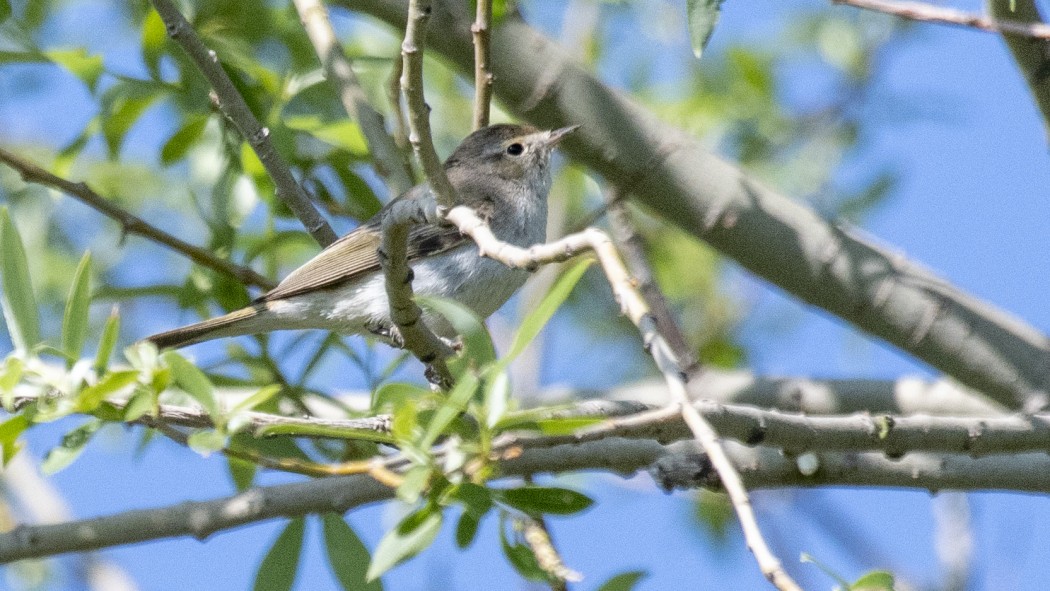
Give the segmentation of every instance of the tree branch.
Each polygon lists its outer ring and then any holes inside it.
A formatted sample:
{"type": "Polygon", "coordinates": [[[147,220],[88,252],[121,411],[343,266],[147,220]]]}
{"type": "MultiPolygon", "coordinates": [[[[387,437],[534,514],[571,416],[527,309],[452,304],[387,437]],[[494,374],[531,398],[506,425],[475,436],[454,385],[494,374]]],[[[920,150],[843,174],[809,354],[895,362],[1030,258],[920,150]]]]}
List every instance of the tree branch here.
{"type": "MultiPolygon", "coordinates": [[[[747,268],[807,302],[820,307],[893,344],[1004,405],[1033,411],[1045,404],[1050,387],[1050,340],[1043,333],[959,289],[886,247],[871,242],[850,229],[830,224],[814,211],[761,185],[706,150],[694,140],[600,83],[549,40],[518,19],[510,17],[492,30],[492,72],[500,81],[494,92],[510,110],[538,125],[550,128],[582,123],[583,129],[564,142],[563,148],[579,163],[590,167],[690,234],[706,241],[747,268]]],[[[456,4],[444,4],[434,15],[434,28],[442,33],[431,37],[430,45],[467,73],[473,66],[469,16],[456,4]]],[[[377,16],[397,27],[403,26],[405,3],[400,0],[339,0],[339,4],[377,16]]]]}
{"type": "MultiPolygon", "coordinates": [[[[264,520],[330,512],[341,513],[366,504],[393,498],[394,491],[366,475],[351,475],[253,489],[239,494],[208,501],[184,502],[173,506],[124,512],[106,516],[51,525],[21,526],[0,536],[0,564],[28,558],[95,549],[170,537],[191,536],[202,540],[219,531],[264,520]]],[[[936,491],[948,488],[968,490],[1009,490],[1050,494],[1050,458],[1044,453],[994,458],[925,454],[910,455],[900,460],[889,460],[880,454],[820,453],[818,469],[809,475],[802,473],[794,460],[772,450],[726,443],[727,452],[750,489],[767,488],[829,486],[868,486],[914,488],[936,491]]],[[[717,484],[709,465],[691,440],[666,447],[652,441],[615,438],[583,444],[524,450],[518,456],[500,461],[501,475],[511,477],[563,471],[600,470],[627,476],[649,466],[656,481],[666,488],[717,484]]]]}
{"type": "Polygon", "coordinates": [[[323,248],[336,240],[337,236],[328,223],[320,214],[278,153],[269,138],[269,130],[261,126],[219,62],[217,55],[206,47],[193,30],[190,24],[170,0],[151,0],[166,26],[168,34],[187,54],[195,63],[215,91],[219,106],[256,153],[276,187],[277,194],[302,222],[307,230],[323,248]]]}
{"type": "MultiPolygon", "coordinates": [[[[1046,133],[1050,136],[1050,84],[1047,79],[1047,72],[1050,67],[1050,33],[1034,38],[1023,34],[1015,30],[1003,28],[1001,31],[1003,39],[1010,50],[1041,112],[1046,133]]],[[[1044,24],[1040,11],[1034,0],[985,0],[987,10],[997,19],[1009,19],[1022,22],[1029,27],[1050,31],[1050,25],[1044,24]]]]}
{"type": "MultiPolygon", "coordinates": [[[[1014,12],[1007,11],[999,13],[991,9],[995,18],[945,7],[918,2],[887,0],[831,0],[833,4],[846,5],[917,21],[958,26],[996,33],[1000,33],[1037,39],[1050,39],[1050,26],[1041,22],[1031,21],[1020,14],[1024,9],[1014,12]]],[[[1019,4],[1031,2],[1012,0],[990,0],[990,8],[996,3],[1006,5],[1013,1],[1019,4]]]]}
{"type": "Polygon", "coordinates": [[[198,264],[229,276],[246,285],[253,285],[266,289],[272,289],[277,284],[252,269],[217,257],[209,251],[186,242],[153,226],[109,201],[95,192],[84,182],[75,183],[57,176],[30,162],[21,158],[10,152],[0,149],[0,161],[18,171],[25,182],[41,184],[61,191],[116,221],[121,225],[123,233],[136,234],[181,254],[198,264]]]}
{"type": "Polygon", "coordinates": [[[473,105],[473,129],[476,130],[489,125],[490,108],[493,80],[493,76],[489,68],[490,52],[489,48],[492,13],[492,0],[476,0],[476,18],[471,28],[474,50],[474,77],[475,91],[473,105]]]}
{"type": "Polygon", "coordinates": [[[321,62],[328,79],[333,85],[348,115],[359,124],[373,154],[377,172],[385,179],[392,197],[400,196],[414,185],[408,164],[392,138],[387,132],[382,115],[371,105],[352,68],[352,64],[339,41],[329,20],[327,11],[320,0],[294,0],[299,16],[321,62]]]}

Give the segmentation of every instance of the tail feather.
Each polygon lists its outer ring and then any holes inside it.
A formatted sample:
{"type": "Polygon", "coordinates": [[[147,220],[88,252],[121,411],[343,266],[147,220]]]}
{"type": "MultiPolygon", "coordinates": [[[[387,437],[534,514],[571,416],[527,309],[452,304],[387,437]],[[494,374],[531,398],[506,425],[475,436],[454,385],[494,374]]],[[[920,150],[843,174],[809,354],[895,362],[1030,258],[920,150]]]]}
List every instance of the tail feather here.
{"type": "Polygon", "coordinates": [[[145,339],[155,344],[159,349],[172,348],[180,348],[213,339],[255,333],[257,329],[255,320],[261,319],[259,314],[267,309],[263,303],[240,309],[225,315],[150,336],[145,339]]]}

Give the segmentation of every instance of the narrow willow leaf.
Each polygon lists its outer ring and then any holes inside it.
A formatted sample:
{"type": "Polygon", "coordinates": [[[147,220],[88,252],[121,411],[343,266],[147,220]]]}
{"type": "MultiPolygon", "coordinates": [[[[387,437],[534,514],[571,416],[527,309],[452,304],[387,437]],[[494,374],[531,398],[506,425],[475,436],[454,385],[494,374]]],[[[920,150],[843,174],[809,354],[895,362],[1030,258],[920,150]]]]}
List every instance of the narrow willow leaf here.
{"type": "Polygon", "coordinates": [[[103,421],[95,419],[90,421],[68,433],[64,436],[60,445],[50,450],[41,464],[41,471],[48,475],[58,472],[71,464],[83,451],[87,444],[102,425],[103,421]]]}
{"type": "Polygon", "coordinates": [[[0,402],[2,402],[3,408],[12,413],[14,412],[14,388],[20,382],[24,372],[24,361],[20,358],[12,355],[6,358],[0,371],[0,402]]]}
{"type": "Polygon", "coordinates": [[[40,342],[40,336],[38,312],[32,288],[25,250],[17,230],[11,220],[7,208],[0,208],[0,281],[3,291],[0,303],[12,342],[16,349],[27,352],[40,342]]]}
{"type": "Polygon", "coordinates": [[[2,22],[8,18],[12,14],[11,6],[9,0],[0,0],[0,22],[2,22]]]}
{"type": "Polygon", "coordinates": [[[43,53],[48,59],[64,68],[82,81],[93,94],[96,90],[98,81],[104,70],[103,59],[101,55],[91,55],[84,47],[64,50],[53,50],[43,53]]]}
{"type": "Polygon", "coordinates": [[[5,467],[9,462],[18,452],[21,448],[22,444],[19,440],[20,435],[29,427],[30,423],[28,417],[24,414],[18,414],[8,419],[0,424],[0,450],[2,450],[2,462],[5,467]]]}
{"type": "Polygon", "coordinates": [[[293,587],[299,564],[302,548],[305,529],[305,519],[300,517],[291,520],[288,525],[279,536],[260,564],[253,587],[253,591],[290,591],[293,587]]]}
{"type": "Polygon", "coordinates": [[[78,412],[91,412],[106,398],[135,383],[140,375],[140,371],[131,369],[113,372],[105,375],[98,383],[84,388],[78,393],[76,401],[76,408],[78,412]]]}
{"type": "Polygon", "coordinates": [[[231,415],[244,411],[249,411],[264,403],[272,398],[281,391],[282,387],[280,384],[271,384],[261,388],[255,393],[236,404],[230,412],[231,415]]]}
{"type": "Polygon", "coordinates": [[[432,543],[441,527],[442,521],[442,513],[428,505],[403,519],[396,527],[385,535],[376,548],[366,574],[366,580],[373,581],[398,564],[416,555],[432,543]]]}
{"type": "Polygon", "coordinates": [[[420,386],[412,384],[397,382],[387,382],[374,391],[372,397],[371,410],[376,413],[389,411],[400,407],[404,401],[418,399],[426,395],[428,391],[420,386]]]}
{"type": "Polygon", "coordinates": [[[494,491],[496,499],[506,505],[533,516],[539,516],[546,514],[566,515],[585,510],[594,503],[591,499],[581,493],[568,489],[556,487],[525,486],[520,488],[494,491]]]}
{"type": "Polygon", "coordinates": [[[96,354],[94,365],[95,371],[101,373],[107,370],[113,352],[116,346],[119,334],[120,322],[118,311],[116,307],[114,307],[104,326],[96,354]]]}
{"type": "Polygon", "coordinates": [[[62,349],[72,360],[80,357],[87,334],[89,306],[91,301],[90,282],[91,256],[89,252],[85,252],[75,272],[63,316],[62,331],[62,349]]]}
{"type": "Polygon", "coordinates": [[[481,517],[469,511],[464,511],[461,515],[456,528],[455,536],[457,546],[461,549],[465,549],[471,546],[476,537],[480,524],[481,517]]]}
{"type": "Polygon", "coordinates": [[[854,583],[848,587],[848,591],[894,591],[895,580],[891,573],[884,571],[872,571],[865,574],[854,583]]]}
{"type": "Polygon", "coordinates": [[[215,429],[203,429],[194,432],[187,437],[187,444],[191,449],[205,457],[207,457],[212,453],[222,450],[226,446],[227,440],[227,435],[215,429]]]}
{"type": "Polygon", "coordinates": [[[183,159],[189,150],[199,139],[203,133],[208,121],[207,117],[200,115],[189,116],[186,123],[170,137],[161,149],[161,163],[166,166],[183,159]]]}
{"type": "Polygon", "coordinates": [[[480,379],[473,373],[467,372],[459,378],[452,390],[434,414],[423,437],[418,444],[420,448],[425,449],[430,447],[459,414],[464,411],[480,385],[480,379]]]}
{"type": "Polygon", "coordinates": [[[160,96],[159,88],[147,90],[144,85],[135,86],[125,85],[114,87],[106,91],[107,97],[103,101],[104,109],[102,121],[102,132],[111,158],[116,158],[119,154],[125,137],[128,132],[141,116],[160,96]]]}
{"type": "Polygon", "coordinates": [[[167,38],[166,27],[156,10],[150,9],[143,21],[141,42],[143,59],[153,79],[160,80],[160,60],[167,38]]]}
{"type": "Polygon", "coordinates": [[[227,457],[227,467],[232,481],[239,492],[245,491],[251,487],[254,481],[255,476],[258,470],[256,465],[248,461],[233,457],[227,457]]]}
{"type": "Polygon", "coordinates": [[[524,319],[515,336],[513,343],[509,352],[500,362],[505,365],[520,354],[536,337],[561,305],[566,300],[589,266],[593,263],[593,259],[585,258],[577,262],[561,275],[537,307],[524,319]]]}
{"type": "Polygon", "coordinates": [[[687,15],[690,38],[695,58],[700,59],[703,51],[711,37],[720,15],[721,6],[724,0],[687,0],[687,15]]]}
{"type": "Polygon", "coordinates": [[[462,336],[465,348],[470,358],[474,360],[478,367],[486,365],[495,360],[496,356],[495,349],[490,336],[482,320],[471,309],[456,301],[449,299],[430,297],[416,297],[419,302],[425,307],[437,312],[447,320],[455,329],[458,334],[462,336]]]}
{"type": "Polygon", "coordinates": [[[367,581],[366,576],[371,557],[367,548],[354,531],[340,515],[330,513],[322,515],[324,539],[329,562],[334,574],[346,591],[382,591],[383,587],[379,580],[367,581]]]}
{"type": "Polygon", "coordinates": [[[648,575],[645,571],[629,571],[614,576],[605,582],[597,591],[632,591],[640,580],[648,575]]]}
{"type": "Polygon", "coordinates": [[[161,356],[172,371],[172,376],[177,386],[200,403],[216,425],[221,425],[222,414],[214,395],[214,390],[210,381],[202,371],[179,354],[173,351],[167,351],[161,356]]]}
{"type": "Polygon", "coordinates": [[[530,548],[523,544],[513,543],[509,540],[506,534],[506,515],[501,512],[500,535],[501,547],[505,556],[518,573],[527,579],[543,581],[549,577],[538,563],[534,554],[530,548]]]}

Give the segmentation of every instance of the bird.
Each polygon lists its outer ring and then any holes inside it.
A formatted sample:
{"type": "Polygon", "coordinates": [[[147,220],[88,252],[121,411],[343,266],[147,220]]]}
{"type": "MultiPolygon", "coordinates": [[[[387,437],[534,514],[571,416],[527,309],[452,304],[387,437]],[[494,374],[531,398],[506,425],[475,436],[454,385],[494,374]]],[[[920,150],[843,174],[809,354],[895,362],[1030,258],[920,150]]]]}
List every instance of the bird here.
{"type": "MultiPolygon", "coordinates": [[[[345,335],[373,335],[393,346],[401,346],[400,336],[391,320],[379,251],[383,221],[393,205],[391,201],[368,220],[321,251],[248,306],[221,316],[146,337],[160,349],[179,348],[215,339],[284,330],[322,329],[345,335]]],[[[551,154],[562,139],[580,126],[545,131],[525,124],[496,124],[473,131],[442,164],[460,203],[474,208],[500,240],[523,248],[546,241],[547,200],[552,181],[551,154]]],[[[472,309],[481,318],[487,318],[505,303],[524,283],[529,273],[482,256],[476,244],[449,223],[415,224],[408,235],[408,256],[415,294],[453,299],[472,309]]],[[[423,319],[438,336],[451,340],[457,336],[454,327],[440,315],[424,309],[423,319]]],[[[423,200],[429,204],[436,199],[428,183],[423,183],[408,190],[395,200],[423,200]]]]}

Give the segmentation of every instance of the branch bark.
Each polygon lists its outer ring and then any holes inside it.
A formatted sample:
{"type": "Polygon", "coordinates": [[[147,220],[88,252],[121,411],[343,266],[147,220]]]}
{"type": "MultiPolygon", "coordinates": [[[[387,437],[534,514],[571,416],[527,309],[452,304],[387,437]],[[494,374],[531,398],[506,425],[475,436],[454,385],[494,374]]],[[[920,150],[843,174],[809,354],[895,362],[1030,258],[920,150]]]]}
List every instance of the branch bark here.
{"type": "Polygon", "coordinates": [[[0,161],[18,171],[25,182],[41,184],[61,191],[116,221],[121,225],[123,233],[136,234],[179,253],[200,265],[230,276],[245,285],[254,285],[268,290],[276,286],[274,282],[251,269],[217,257],[209,251],[186,242],[153,226],[109,201],[91,189],[86,183],[80,182],[76,183],[52,174],[40,167],[5,150],[0,149],[0,161]]]}
{"type": "Polygon", "coordinates": [[[318,243],[324,248],[338,238],[328,223],[319,213],[269,139],[269,130],[261,125],[222,67],[215,52],[207,48],[196,34],[190,24],[170,0],[152,0],[154,6],[165,24],[169,37],[182,47],[212,86],[218,99],[219,106],[256,153],[276,187],[277,194],[288,206],[318,243]]]}
{"type": "MultiPolygon", "coordinates": [[[[1050,387],[1050,342],[1044,334],[991,305],[964,292],[897,253],[864,238],[851,229],[829,223],[816,212],[759,184],[732,165],[707,152],[699,143],[596,80],[554,44],[520,20],[509,16],[492,30],[492,72],[500,81],[494,92],[511,111],[540,126],[552,128],[582,123],[583,129],[565,141],[563,147],[577,162],[587,165],[668,220],[740,262],[745,267],[805,301],[822,308],[891,343],[1009,407],[1036,410],[1046,404],[1050,387]]],[[[465,73],[472,70],[470,18],[458,5],[444,4],[432,15],[434,31],[429,43],[465,73]]],[[[378,17],[398,28],[404,25],[405,3],[401,0],[340,0],[341,5],[378,17]]]]}

